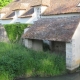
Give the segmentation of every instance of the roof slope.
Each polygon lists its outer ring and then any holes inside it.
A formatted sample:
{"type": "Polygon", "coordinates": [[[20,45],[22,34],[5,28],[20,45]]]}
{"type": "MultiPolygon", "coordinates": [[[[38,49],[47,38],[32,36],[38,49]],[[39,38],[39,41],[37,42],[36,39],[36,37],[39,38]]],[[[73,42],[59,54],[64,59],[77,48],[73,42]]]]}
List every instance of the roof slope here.
{"type": "Polygon", "coordinates": [[[1,19],[13,19],[11,18],[15,15],[14,12],[13,10],[12,12],[14,5],[18,2],[14,1],[12,2],[11,3],[0,10],[0,13],[5,13],[5,16],[1,19]]]}
{"type": "Polygon", "coordinates": [[[49,6],[50,4],[50,0],[34,0],[32,4],[33,8],[35,6],[46,5],[44,6],[49,6]]]}
{"type": "Polygon", "coordinates": [[[51,1],[50,4],[50,5],[47,9],[43,14],[43,15],[47,15],[60,14],[69,13],[73,13],[80,12],[80,8],[78,7],[77,7],[80,2],[80,0],[49,0],[51,1]]]}
{"type": "Polygon", "coordinates": [[[25,12],[21,17],[25,17],[24,18],[28,16],[29,17],[30,16],[31,18],[32,12],[33,11],[31,11],[33,7],[32,6],[44,5],[48,7],[47,8],[46,11],[41,15],[52,15],[59,14],[74,13],[78,13],[79,12],[80,14],[80,8],[78,7],[77,7],[80,2],[80,0],[15,0],[8,5],[2,9],[1,8],[0,13],[6,13],[6,14],[3,19],[12,18],[13,18],[13,15],[9,17],[9,15],[13,14],[14,12],[14,10],[22,10],[20,9],[25,10],[25,12]],[[28,14],[25,13],[27,13],[28,11],[28,14]]]}
{"type": "Polygon", "coordinates": [[[66,42],[70,41],[79,23],[80,17],[64,17],[62,18],[49,18],[41,19],[34,23],[30,28],[22,37],[23,38],[35,39],[44,40],[60,41],[65,41],[66,42]]]}

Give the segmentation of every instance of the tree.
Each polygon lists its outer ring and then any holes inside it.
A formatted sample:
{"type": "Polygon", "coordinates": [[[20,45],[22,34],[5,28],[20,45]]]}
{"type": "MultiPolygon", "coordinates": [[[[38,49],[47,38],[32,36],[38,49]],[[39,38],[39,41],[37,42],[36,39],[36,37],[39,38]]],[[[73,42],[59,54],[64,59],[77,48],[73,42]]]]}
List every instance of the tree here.
{"type": "Polygon", "coordinates": [[[0,0],[0,9],[5,6],[13,0],[0,0]]]}

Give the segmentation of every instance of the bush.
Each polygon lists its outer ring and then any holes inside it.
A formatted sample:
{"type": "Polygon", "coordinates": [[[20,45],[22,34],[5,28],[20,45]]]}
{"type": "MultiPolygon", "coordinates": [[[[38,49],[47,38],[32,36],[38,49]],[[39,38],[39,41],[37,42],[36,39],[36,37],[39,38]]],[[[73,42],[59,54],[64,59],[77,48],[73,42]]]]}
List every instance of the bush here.
{"type": "Polygon", "coordinates": [[[8,24],[4,25],[5,28],[7,32],[8,37],[11,42],[15,42],[20,40],[21,36],[24,31],[25,27],[26,29],[28,25],[29,27],[29,24],[23,24],[17,23],[19,24],[8,24]]]}
{"type": "Polygon", "coordinates": [[[0,73],[0,79],[3,80],[13,80],[13,79],[11,75],[12,74],[7,73],[9,72],[4,71],[0,73]]]}
{"type": "Polygon", "coordinates": [[[1,9],[5,6],[9,4],[12,0],[0,0],[0,9],[1,9]]]}
{"type": "Polygon", "coordinates": [[[27,49],[21,45],[19,44],[10,44],[4,43],[0,43],[0,47],[5,51],[0,50],[0,74],[4,75],[3,74],[3,72],[8,75],[6,75],[7,78],[9,74],[11,74],[10,79],[13,77],[13,78],[19,76],[23,76],[25,75],[27,77],[38,76],[43,77],[52,76],[64,74],[66,71],[65,63],[65,59],[64,56],[57,55],[53,54],[49,54],[49,52],[38,52],[31,50],[27,49]],[[3,44],[3,46],[1,45],[3,44]]]}

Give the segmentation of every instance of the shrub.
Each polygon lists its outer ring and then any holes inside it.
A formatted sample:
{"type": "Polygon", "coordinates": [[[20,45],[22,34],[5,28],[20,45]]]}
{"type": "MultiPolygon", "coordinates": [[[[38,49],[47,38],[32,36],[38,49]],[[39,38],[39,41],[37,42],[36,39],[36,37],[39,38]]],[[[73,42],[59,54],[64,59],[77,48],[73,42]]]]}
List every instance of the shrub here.
{"type": "Polygon", "coordinates": [[[0,43],[0,47],[5,51],[0,50],[0,75],[1,73],[3,77],[3,72],[8,75],[6,75],[7,78],[9,74],[11,75],[10,78],[14,77],[21,76],[25,75],[27,77],[38,76],[42,77],[51,76],[63,74],[66,72],[65,61],[65,60],[64,56],[57,55],[53,54],[49,54],[49,52],[38,52],[31,50],[27,49],[23,46],[19,44],[10,44],[4,43],[0,43]],[[3,44],[3,46],[1,45],[3,44]]]}
{"type": "Polygon", "coordinates": [[[0,73],[0,79],[3,80],[13,80],[13,79],[11,75],[12,74],[7,73],[9,72],[4,71],[0,73]]]}

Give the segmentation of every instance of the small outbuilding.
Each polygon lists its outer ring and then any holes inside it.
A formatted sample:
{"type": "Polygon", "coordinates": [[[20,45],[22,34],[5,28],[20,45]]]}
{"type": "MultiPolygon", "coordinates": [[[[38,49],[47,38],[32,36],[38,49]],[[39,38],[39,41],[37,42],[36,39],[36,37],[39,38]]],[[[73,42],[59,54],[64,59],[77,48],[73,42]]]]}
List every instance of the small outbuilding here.
{"type": "Polygon", "coordinates": [[[43,18],[35,22],[29,29],[22,37],[23,38],[25,42],[25,46],[28,48],[30,48],[35,50],[42,51],[43,49],[43,41],[45,40],[49,41],[49,44],[51,51],[55,52],[62,53],[66,54],[66,65],[67,69],[72,70],[73,70],[78,67],[79,67],[80,61],[80,16],[74,16],[72,17],[66,17],[50,18],[43,18]]]}

